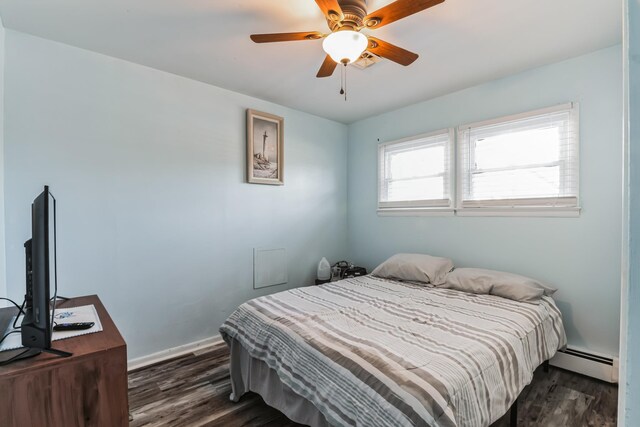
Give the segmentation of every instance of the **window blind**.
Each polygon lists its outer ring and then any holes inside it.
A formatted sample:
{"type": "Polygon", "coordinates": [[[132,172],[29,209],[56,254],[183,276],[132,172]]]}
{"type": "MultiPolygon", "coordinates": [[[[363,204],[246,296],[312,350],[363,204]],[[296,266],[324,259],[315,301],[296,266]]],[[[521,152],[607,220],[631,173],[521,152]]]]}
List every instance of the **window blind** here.
{"type": "Polygon", "coordinates": [[[452,131],[445,130],[435,133],[395,142],[386,143],[379,146],[379,208],[408,208],[431,207],[447,207],[451,205],[451,157],[452,131]]]}
{"type": "Polygon", "coordinates": [[[461,170],[460,203],[462,208],[499,207],[576,207],[578,202],[578,186],[579,182],[577,105],[571,104],[498,120],[460,127],[458,131],[459,162],[461,170]]]}

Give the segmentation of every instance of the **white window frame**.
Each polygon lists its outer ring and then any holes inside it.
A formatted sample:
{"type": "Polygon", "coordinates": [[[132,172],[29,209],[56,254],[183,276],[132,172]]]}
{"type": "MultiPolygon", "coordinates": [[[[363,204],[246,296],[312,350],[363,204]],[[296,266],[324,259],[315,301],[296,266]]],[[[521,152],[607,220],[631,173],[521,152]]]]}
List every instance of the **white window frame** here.
{"type": "Polygon", "coordinates": [[[459,126],[457,130],[456,147],[457,151],[456,198],[456,214],[460,216],[535,216],[558,217],[578,217],[581,211],[579,183],[580,179],[579,130],[579,105],[574,102],[528,112],[459,126]],[[577,163],[576,197],[570,197],[563,200],[559,198],[514,199],[478,201],[463,201],[464,193],[463,189],[464,181],[464,175],[467,171],[463,164],[462,135],[465,130],[475,127],[480,127],[508,122],[560,111],[570,110],[572,115],[571,120],[575,130],[574,134],[577,163]]]}
{"type": "Polygon", "coordinates": [[[377,198],[378,202],[377,209],[378,215],[383,216],[447,216],[454,215],[456,165],[455,148],[456,142],[454,128],[448,128],[391,141],[378,143],[377,182],[377,198]],[[444,177],[448,181],[449,191],[449,199],[435,200],[425,200],[386,202],[381,201],[382,191],[383,169],[385,148],[392,145],[401,144],[425,138],[443,135],[448,134],[448,142],[449,148],[446,153],[448,156],[448,170],[444,170],[444,177]]]}

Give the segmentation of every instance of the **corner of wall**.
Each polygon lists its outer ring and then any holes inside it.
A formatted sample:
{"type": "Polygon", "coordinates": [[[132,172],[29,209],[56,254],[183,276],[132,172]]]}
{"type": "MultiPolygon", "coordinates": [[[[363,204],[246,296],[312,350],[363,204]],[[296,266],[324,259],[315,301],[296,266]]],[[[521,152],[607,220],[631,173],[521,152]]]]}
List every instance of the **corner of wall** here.
{"type": "Polygon", "coordinates": [[[5,55],[5,32],[1,17],[0,18],[0,296],[7,296],[5,252],[5,231],[4,198],[4,77],[5,55]]]}
{"type": "Polygon", "coordinates": [[[640,317],[638,310],[640,306],[640,269],[637,261],[640,255],[640,245],[637,240],[640,233],[640,224],[637,213],[640,209],[640,192],[633,184],[640,175],[640,151],[637,146],[640,139],[640,128],[638,120],[640,116],[640,78],[637,73],[640,68],[640,45],[638,38],[640,27],[638,19],[640,15],[640,0],[625,0],[624,5],[624,85],[624,130],[625,134],[624,157],[624,198],[623,261],[622,265],[623,275],[621,302],[621,365],[618,416],[619,426],[636,426],[640,421],[640,411],[635,403],[640,395],[640,388],[637,377],[640,371],[640,359],[638,355],[640,331],[637,327],[640,317]]]}

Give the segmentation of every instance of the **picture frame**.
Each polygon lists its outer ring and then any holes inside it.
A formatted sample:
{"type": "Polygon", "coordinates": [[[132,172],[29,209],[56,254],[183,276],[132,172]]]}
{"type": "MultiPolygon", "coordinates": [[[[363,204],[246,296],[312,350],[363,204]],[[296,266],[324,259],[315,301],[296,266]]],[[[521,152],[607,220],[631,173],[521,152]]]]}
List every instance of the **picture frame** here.
{"type": "Polygon", "coordinates": [[[268,113],[247,109],[247,182],[256,184],[279,185],[284,185],[284,118],[268,113]]]}

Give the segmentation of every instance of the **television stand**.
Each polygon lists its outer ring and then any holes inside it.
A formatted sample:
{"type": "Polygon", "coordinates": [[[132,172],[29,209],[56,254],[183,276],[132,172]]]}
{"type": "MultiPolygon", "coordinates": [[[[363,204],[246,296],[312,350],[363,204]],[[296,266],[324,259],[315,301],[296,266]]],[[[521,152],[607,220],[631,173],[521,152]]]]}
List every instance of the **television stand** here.
{"type": "Polygon", "coordinates": [[[69,352],[68,352],[51,348],[42,349],[38,348],[27,348],[28,351],[25,352],[24,355],[20,355],[13,360],[14,363],[20,360],[28,359],[37,356],[42,353],[47,353],[55,355],[63,358],[70,357],[74,354],[69,352]]]}
{"type": "Polygon", "coordinates": [[[73,355],[73,353],[68,352],[51,348],[48,348],[44,349],[39,349],[43,352],[53,354],[62,357],[69,357],[73,355]]]}
{"type": "MultiPolygon", "coordinates": [[[[62,308],[94,304],[104,331],[53,341],[54,349],[32,349],[43,351],[39,355],[0,367],[0,426],[5,427],[77,426],[94,427],[98,426],[123,427],[129,426],[126,344],[99,298],[94,295],[85,297],[73,298],[57,306],[62,308]]],[[[17,310],[13,308],[2,308],[0,312],[0,325],[14,316],[17,310]]],[[[20,349],[0,353],[0,360],[4,360],[25,350],[20,349]]]]}

